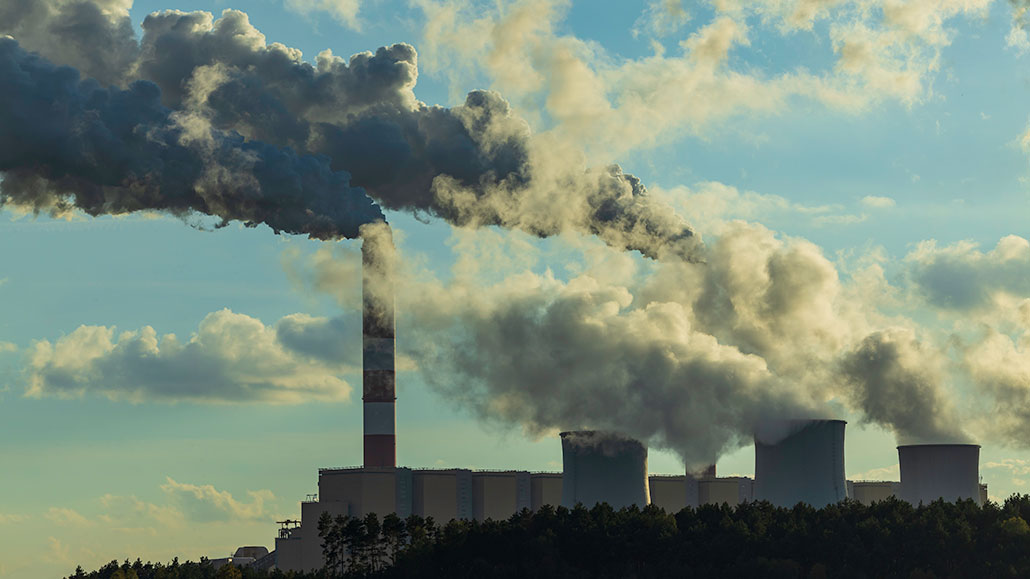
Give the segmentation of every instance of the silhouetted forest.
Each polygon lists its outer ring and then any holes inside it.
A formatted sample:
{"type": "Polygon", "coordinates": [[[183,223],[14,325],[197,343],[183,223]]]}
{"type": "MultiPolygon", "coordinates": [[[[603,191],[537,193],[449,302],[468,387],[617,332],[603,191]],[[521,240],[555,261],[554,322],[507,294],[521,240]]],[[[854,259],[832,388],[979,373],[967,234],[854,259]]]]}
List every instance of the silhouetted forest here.
{"type": "Polygon", "coordinates": [[[208,562],[165,565],[113,563],[89,574],[80,572],[70,577],[97,579],[225,579],[282,578],[305,579],[424,577],[619,577],[758,577],[781,578],[858,577],[940,578],[955,577],[1030,577],[1030,495],[1016,495],[1001,504],[989,503],[980,508],[973,501],[937,502],[916,508],[894,499],[865,506],[850,500],[818,510],[802,505],[787,509],[760,502],[731,507],[710,505],[669,514],[656,507],[614,510],[606,505],[571,509],[546,507],[535,513],[524,511],[504,521],[451,521],[443,525],[422,517],[370,516],[360,518],[323,516],[318,525],[328,568],[308,574],[257,571],[227,567],[215,571],[208,562]]]}

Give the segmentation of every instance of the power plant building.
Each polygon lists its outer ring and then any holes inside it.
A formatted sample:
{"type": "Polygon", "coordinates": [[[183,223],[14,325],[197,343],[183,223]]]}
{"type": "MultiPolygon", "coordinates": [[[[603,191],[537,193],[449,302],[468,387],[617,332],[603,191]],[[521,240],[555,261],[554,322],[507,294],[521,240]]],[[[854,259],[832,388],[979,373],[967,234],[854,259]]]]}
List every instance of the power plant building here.
{"type": "Polygon", "coordinates": [[[698,481],[699,493],[699,505],[706,505],[711,504],[718,505],[723,503],[733,506],[753,500],[754,482],[750,477],[732,477],[716,478],[712,477],[698,481]]]}
{"type": "Polygon", "coordinates": [[[792,507],[801,501],[818,509],[846,498],[847,490],[844,472],[844,431],[846,422],[842,420],[785,420],[766,423],[755,432],[755,473],[754,500],[766,500],[777,506],[792,507]]]}
{"type": "Polygon", "coordinates": [[[898,495],[900,483],[893,481],[848,481],[849,497],[862,504],[867,506],[879,501],[883,501],[898,495]]]}
{"type": "Polygon", "coordinates": [[[530,509],[535,512],[545,505],[557,506],[561,504],[562,490],[562,474],[550,472],[530,473],[531,502],[530,509]]]}
{"type": "Polygon", "coordinates": [[[650,475],[649,480],[650,503],[660,507],[668,513],[678,512],[687,506],[687,477],[683,475],[650,475]]]}

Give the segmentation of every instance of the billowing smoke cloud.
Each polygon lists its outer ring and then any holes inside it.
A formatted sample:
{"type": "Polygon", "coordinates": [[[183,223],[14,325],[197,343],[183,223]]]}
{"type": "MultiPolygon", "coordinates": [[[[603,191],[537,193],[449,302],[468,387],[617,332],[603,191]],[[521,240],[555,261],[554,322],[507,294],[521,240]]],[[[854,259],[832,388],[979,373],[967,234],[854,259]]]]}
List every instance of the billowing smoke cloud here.
{"type": "Polygon", "coordinates": [[[26,50],[41,52],[50,60],[76,68],[88,77],[96,79],[104,86],[125,83],[137,57],[138,47],[128,14],[133,0],[48,0],[2,0],[0,4],[0,34],[15,37],[26,50]]]}
{"type": "Polygon", "coordinates": [[[985,418],[979,426],[993,437],[1015,446],[1025,448],[1030,447],[1030,431],[1026,428],[1030,417],[1030,331],[1023,329],[1014,338],[989,328],[981,339],[963,348],[963,363],[971,379],[987,396],[981,400],[985,418]]]}
{"type": "Polygon", "coordinates": [[[982,252],[975,243],[963,242],[941,248],[933,241],[923,242],[906,258],[912,280],[928,302],[935,307],[958,311],[981,310],[993,306],[1006,295],[1017,297],[1030,295],[1030,242],[1020,236],[1010,235],[1001,239],[993,250],[982,252]]]}
{"type": "Polygon", "coordinates": [[[212,128],[194,118],[181,116],[160,105],[158,89],[151,83],[137,80],[127,90],[103,89],[93,80],[81,80],[75,70],[56,66],[21,49],[13,39],[0,39],[0,74],[6,88],[0,94],[0,169],[3,173],[0,202],[42,211],[59,211],[71,205],[91,215],[118,214],[151,209],[187,216],[196,212],[255,225],[263,223],[278,231],[303,234],[322,239],[356,236],[360,224],[382,219],[382,214],[360,189],[349,186],[347,173],[331,171],[325,159],[301,155],[212,128]]]}
{"type": "MultiPolygon", "coordinates": [[[[363,188],[385,208],[431,214],[458,225],[514,227],[542,237],[570,231],[596,235],[616,248],[634,250],[654,259],[665,256],[693,259],[698,242],[685,220],[665,205],[648,196],[639,180],[615,167],[588,169],[581,151],[564,149],[532,134],[498,93],[472,91],[463,105],[451,109],[424,105],[412,93],[417,79],[417,56],[413,47],[402,43],[344,60],[324,51],[313,65],[302,60],[301,52],[278,44],[268,45],[243,12],[228,10],[217,20],[205,12],[164,11],[147,16],[135,59],[116,72],[104,73],[105,81],[145,79],[159,87],[146,96],[172,110],[174,121],[185,129],[215,134],[221,144],[237,133],[245,138],[234,148],[259,148],[259,142],[328,157],[331,169],[350,173],[350,185],[363,188]]],[[[48,18],[34,20],[12,32],[29,35],[60,25],[62,15],[49,9],[48,18]]],[[[295,224],[277,229],[327,236],[323,224],[306,228],[295,224]]],[[[152,132],[148,126],[124,120],[124,130],[143,134],[152,132]]],[[[67,63],[63,51],[47,51],[45,55],[67,63]]],[[[315,203],[313,221],[330,209],[315,203]]],[[[34,181],[22,189],[45,190],[44,184],[34,181]]],[[[230,214],[226,219],[254,220],[255,216],[230,214]]],[[[227,160],[217,157],[206,161],[223,167],[227,160]]],[[[147,122],[166,124],[159,113],[147,122]]],[[[97,212],[96,205],[80,204],[87,211],[97,212]]],[[[238,161],[227,165],[239,174],[238,161]]]]}
{"type": "Polygon", "coordinates": [[[598,170],[585,168],[581,153],[562,152],[560,165],[546,161],[558,153],[533,136],[525,122],[513,115],[507,102],[495,92],[472,91],[463,105],[449,109],[419,103],[413,92],[417,79],[417,56],[413,46],[398,44],[344,60],[324,51],[313,66],[301,60],[300,52],[276,44],[268,45],[242,12],[226,11],[216,22],[206,13],[163,12],[151,15],[145,20],[139,73],[162,87],[168,106],[192,106],[204,111],[215,125],[252,137],[330,156],[334,168],[350,171],[354,184],[363,187],[386,208],[430,213],[458,225],[499,225],[546,237],[568,230],[597,235],[615,247],[636,250],[652,258],[667,254],[690,257],[697,244],[690,229],[671,209],[648,197],[640,181],[615,167],[598,170]]]}
{"type": "Polygon", "coordinates": [[[841,366],[841,377],[847,385],[851,401],[861,412],[865,420],[893,430],[901,444],[922,443],[969,442],[968,436],[962,432],[950,394],[944,388],[946,377],[942,355],[931,347],[920,343],[910,329],[894,328],[875,332],[863,339],[858,346],[844,356],[841,366]]]}
{"type": "Polygon", "coordinates": [[[346,400],[352,389],[338,374],[358,367],[360,347],[360,325],[349,333],[339,324],[307,316],[287,316],[275,327],[268,327],[252,317],[223,310],[207,315],[189,340],[181,340],[171,334],[160,336],[149,325],[135,332],[124,332],[116,336],[114,327],[83,326],[52,343],[46,340],[36,342],[29,350],[25,372],[29,396],[79,397],[86,393],[102,395],[114,400],[219,403],[299,403],[314,400],[346,400]],[[346,354],[329,348],[318,339],[330,336],[335,344],[347,344],[346,339],[354,335],[346,354]]]}
{"type": "MultiPolygon", "coordinates": [[[[844,284],[836,267],[811,242],[781,238],[760,225],[730,223],[706,247],[703,265],[685,262],[642,263],[595,243],[585,247],[570,281],[561,281],[548,272],[539,272],[517,236],[464,232],[457,236],[458,259],[450,282],[406,267],[412,260],[400,258],[403,280],[398,286],[399,331],[405,338],[401,347],[418,360],[421,373],[431,386],[485,420],[524,428],[532,436],[572,429],[616,430],[680,453],[691,466],[704,467],[726,452],[749,443],[753,428],[769,419],[838,418],[841,406],[855,410],[859,420],[893,431],[900,443],[966,440],[954,399],[948,343],[931,334],[923,340],[875,311],[885,289],[857,271],[844,284]]],[[[295,274],[308,268],[318,275],[302,276],[310,286],[328,291],[357,255],[330,256],[324,251],[313,255],[306,267],[292,261],[295,274]]]]}
{"type": "Polygon", "coordinates": [[[760,357],[745,354],[694,328],[688,307],[674,303],[655,303],[634,307],[628,288],[603,284],[586,274],[563,283],[547,276],[524,274],[489,288],[442,287],[434,293],[422,288],[406,309],[418,320],[412,327],[418,336],[408,347],[414,349],[428,382],[448,396],[468,406],[485,419],[523,425],[530,433],[586,429],[614,430],[680,452],[689,465],[700,468],[712,463],[716,457],[748,442],[753,425],[763,416],[795,417],[812,415],[812,405],[794,384],[774,376],[760,357]]]}

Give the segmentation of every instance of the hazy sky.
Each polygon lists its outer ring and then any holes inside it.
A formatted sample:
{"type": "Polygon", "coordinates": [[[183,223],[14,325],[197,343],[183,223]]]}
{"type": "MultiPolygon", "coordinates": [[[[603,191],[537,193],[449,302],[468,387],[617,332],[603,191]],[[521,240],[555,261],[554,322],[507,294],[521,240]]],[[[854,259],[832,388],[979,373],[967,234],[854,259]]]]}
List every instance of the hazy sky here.
{"type": "MultiPolygon", "coordinates": [[[[651,2],[266,0],[246,2],[95,0],[99,21],[69,19],[76,2],[0,2],[0,30],[21,46],[0,45],[7,63],[30,50],[122,89],[138,78],[163,87],[161,117],[188,151],[197,128],[207,137],[270,142],[254,156],[301,148],[357,175],[379,159],[377,119],[431,133],[452,120],[471,140],[449,150],[448,132],[427,146],[435,173],[425,201],[401,202],[414,187],[366,186],[387,208],[399,249],[397,454],[400,465],[560,471],[559,428],[614,427],[651,440],[650,471],[680,474],[684,458],[700,463],[717,454],[720,474],[754,472],[747,426],[764,414],[847,418],[846,470],[850,478],[897,479],[897,443],[971,441],[982,444],[981,473],[996,500],[1030,487],[1030,309],[1028,40],[1024,3],[986,0],[798,0],[651,2]],[[230,18],[247,55],[278,55],[293,66],[318,61],[358,71],[350,55],[406,42],[385,56],[393,67],[347,76],[327,104],[261,100],[271,60],[219,57],[179,78],[155,64],[172,45],[135,46],[148,13],[169,10],[209,12],[214,20],[194,19],[196,36],[233,36],[218,24],[230,18]],[[305,125],[340,128],[350,145],[293,137],[269,120],[284,110],[305,125]],[[68,41],[76,35],[110,38],[130,18],[130,44],[68,41]],[[498,91],[481,103],[465,96],[478,88],[498,91]],[[475,155],[474,180],[458,174],[475,155]]],[[[317,490],[317,468],[361,463],[359,240],[320,241],[242,224],[194,214],[179,217],[106,201],[98,218],[48,205],[64,184],[32,189],[13,177],[56,161],[9,154],[27,140],[11,122],[0,134],[5,205],[0,214],[0,376],[0,578],[56,576],[124,557],[161,560],[224,556],[240,544],[273,546],[277,519],[299,517],[299,501],[317,490]]],[[[0,61],[0,90],[15,77],[0,61]]]]}

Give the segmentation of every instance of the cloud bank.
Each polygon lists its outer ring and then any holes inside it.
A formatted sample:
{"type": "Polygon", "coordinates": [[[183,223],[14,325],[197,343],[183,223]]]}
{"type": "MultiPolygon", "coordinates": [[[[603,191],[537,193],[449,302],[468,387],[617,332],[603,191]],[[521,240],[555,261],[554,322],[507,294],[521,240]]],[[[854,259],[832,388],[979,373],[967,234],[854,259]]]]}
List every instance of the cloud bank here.
{"type": "Polygon", "coordinates": [[[29,348],[26,367],[27,396],[78,397],[87,394],[101,395],[113,400],[212,403],[256,403],[293,404],[316,400],[337,401],[350,399],[351,387],[339,375],[357,369],[360,357],[360,327],[302,315],[287,316],[274,327],[265,326],[260,320],[225,309],[207,315],[187,341],[170,334],[159,337],[153,327],[117,334],[114,327],[83,326],[53,342],[41,339],[29,348]]]}

